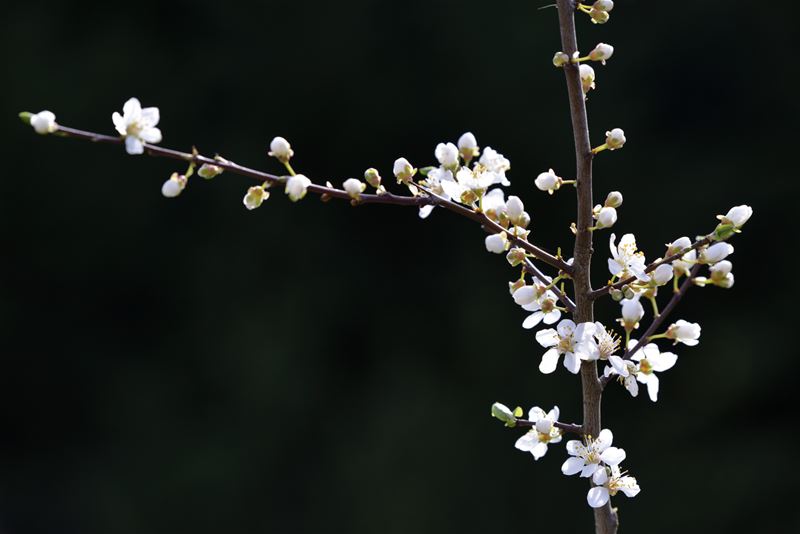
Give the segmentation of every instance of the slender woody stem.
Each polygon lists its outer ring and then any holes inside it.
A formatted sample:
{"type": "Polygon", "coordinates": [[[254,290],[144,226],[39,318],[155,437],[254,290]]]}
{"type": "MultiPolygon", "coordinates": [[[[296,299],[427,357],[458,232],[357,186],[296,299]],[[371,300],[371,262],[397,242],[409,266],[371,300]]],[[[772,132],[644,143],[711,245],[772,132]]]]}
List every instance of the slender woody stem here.
{"type": "MultiPolygon", "coordinates": [[[[437,205],[481,224],[488,233],[506,232],[505,228],[490,219],[484,214],[433,194],[426,190],[427,196],[403,196],[390,193],[376,194],[362,194],[354,204],[383,204],[409,206],[437,205]]],[[[288,178],[241,166],[231,161],[206,157],[202,155],[173,150],[150,144],[144,144],[145,150],[149,156],[163,157],[201,164],[215,165],[227,171],[272,184],[284,184],[288,178]]],[[[516,244],[531,254],[537,259],[571,275],[573,268],[559,257],[553,255],[522,238],[509,234],[509,238],[516,244]]],[[[99,134],[58,125],[55,135],[92,141],[101,143],[124,144],[124,138],[99,134]]],[[[353,201],[346,191],[311,183],[308,187],[309,192],[327,197],[353,201]]]]}
{"type": "MultiPolygon", "coordinates": [[[[576,424],[571,424],[559,422],[554,422],[553,426],[562,430],[564,432],[584,436],[583,430],[581,426],[576,424]]],[[[516,426],[520,428],[531,428],[535,427],[536,423],[532,421],[524,419],[516,418],[516,426]]]]}
{"type": "MultiPolygon", "coordinates": [[[[593,156],[590,140],[585,100],[577,64],[569,63],[563,66],[569,99],[576,158],[577,200],[577,229],[574,251],[574,272],[572,276],[574,282],[576,307],[574,318],[576,323],[593,322],[593,306],[590,270],[592,251],[592,233],[590,228],[593,224],[592,160],[593,156]]],[[[597,436],[601,428],[601,408],[602,386],[598,378],[596,362],[582,362],[581,371],[583,402],[583,430],[587,435],[597,436]]],[[[573,0],[557,0],[562,51],[571,57],[578,49],[574,15],[577,3],[573,0]]],[[[617,530],[617,516],[608,502],[604,507],[594,509],[596,534],[615,534],[617,530]]]]}

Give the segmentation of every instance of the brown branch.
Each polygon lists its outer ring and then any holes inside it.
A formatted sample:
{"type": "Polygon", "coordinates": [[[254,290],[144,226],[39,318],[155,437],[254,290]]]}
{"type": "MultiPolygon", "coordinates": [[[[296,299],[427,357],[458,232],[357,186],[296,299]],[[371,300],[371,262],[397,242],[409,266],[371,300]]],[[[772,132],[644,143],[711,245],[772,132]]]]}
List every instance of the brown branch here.
{"type": "MultiPolygon", "coordinates": [[[[574,313],[575,309],[575,303],[557,287],[554,284],[550,289],[564,305],[570,313],[574,313]]],[[[535,277],[541,282],[546,285],[550,284],[546,277],[527,257],[525,260],[525,268],[531,275],[535,277]]]]}
{"type": "MultiPolygon", "coordinates": [[[[666,258],[655,261],[648,265],[644,270],[645,273],[649,273],[664,264],[672,262],[681,258],[687,253],[707,245],[711,244],[713,240],[712,236],[708,236],[697,241],[690,246],[666,258]]],[[[633,276],[612,284],[610,284],[604,287],[591,292],[590,297],[595,300],[607,294],[613,289],[619,289],[626,285],[634,282],[638,279],[633,276]]]]}
{"type": "MultiPolygon", "coordinates": [[[[436,205],[481,224],[488,233],[508,232],[504,228],[481,213],[433,194],[426,190],[427,196],[403,196],[390,193],[379,194],[361,194],[356,204],[380,204],[406,206],[436,205]]],[[[273,184],[284,184],[289,177],[275,175],[239,165],[231,161],[214,159],[198,154],[187,153],[145,143],[146,153],[151,156],[168,158],[201,164],[214,165],[230,172],[273,184]]],[[[508,234],[510,239],[537,259],[567,273],[572,273],[572,267],[560,258],[553,255],[524,239],[508,234]]],[[[58,125],[55,135],[92,141],[100,143],[123,144],[125,138],[99,134],[58,125]]],[[[307,187],[309,192],[333,198],[352,201],[351,197],[346,191],[315,184],[311,184],[307,187]]]]}
{"type": "MultiPolygon", "coordinates": [[[[576,235],[572,278],[574,283],[576,307],[574,315],[575,322],[593,322],[593,304],[590,271],[592,252],[593,201],[592,180],[592,155],[585,98],[577,64],[570,62],[563,66],[568,93],[576,159],[577,214],[576,235]]],[[[581,374],[583,409],[583,430],[587,435],[599,435],[601,424],[601,402],[603,389],[598,377],[596,361],[581,363],[581,374]]],[[[572,58],[578,50],[575,22],[576,1],[572,0],[557,0],[562,51],[572,58]]],[[[595,529],[597,534],[613,534],[617,533],[618,517],[608,502],[605,506],[594,509],[595,529]]]]}
{"type": "MultiPolygon", "coordinates": [[[[576,424],[571,424],[558,422],[554,422],[553,425],[558,428],[565,432],[582,436],[584,435],[583,431],[581,426],[576,424]]],[[[516,418],[516,426],[522,428],[531,428],[535,427],[535,423],[529,420],[516,418]]]]}
{"type": "MultiPolygon", "coordinates": [[[[622,357],[625,360],[630,359],[633,354],[648,342],[648,338],[653,335],[675,308],[681,300],[690,287],[694,285],[693,281],[703,264],[697,264],[692,267],[689,274],[677,291],[673,295],[670,301],[658,316],[654,317],[653,321],[638,341],[633,347],[626,350],[622,357]]],[[[604,388],[612,379],[612,376],[604,376],[601,381],[604,388]]]]}

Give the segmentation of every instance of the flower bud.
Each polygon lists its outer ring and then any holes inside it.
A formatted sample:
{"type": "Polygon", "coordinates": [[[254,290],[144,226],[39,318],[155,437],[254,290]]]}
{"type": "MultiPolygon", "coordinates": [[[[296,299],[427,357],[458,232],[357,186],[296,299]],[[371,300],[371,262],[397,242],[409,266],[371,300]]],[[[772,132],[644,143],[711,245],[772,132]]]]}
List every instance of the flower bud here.
{"type": "Polygon", "coordinates": [[[58,128],[58,127],[55,121],[55,115],[51,112],[46,110],[29,116],[29,123],[38,134],[43,135],[55,132],[58,128]]]}
{"type": "Polygon", "coordinates": [[[712,245],[701,252],[699,259],[700,262],[710,264],[714,264],[723,260],[734,251],[734,247],[728,243],[724,242],[720,242],[712,245]]]}
{"type": "Polygon", "coordinates": [[[625,299],[632,299],[634,298],[636,294],[632,288],[628,285],[626,285],[622,287],[622,291],[625,299]]]}
{"type": "Polygon", "coordinates": [[[549,171],[547,172],[540,173],[535,180],[536,187],[542,191],[546,191],[551,194],[561,186],[561,178],[554,173],[553,169],[549,169],[549,171]]]}
{"type": "Polygon", "coordinates": [[[500,403],[494,403],[491,408],[491,415],[507,425],[506,426],[512,427],[516,425],[516,418],[513,412],[506,406],[500,403]]]}
{"type": "Polygon", "coordinates": [[[747,205],[741,205],[731,208],[725,216],[719,216],[719,217],[723,224],[728,224],[732,225],[737,229],[741,228],[750,218],[753,213],[753,209],[747,205]]]}
{"type": "Polygon", "coordinates": [[[624,298],[624,294],[621,290],[617,289],[612,289],[611,291],[610,289],[610,294],[613,300],[617,302],[619,302],[624,298]]]}
{"type": "Polygon", "coordinates": [[[610,131],[606,131],[606,144],[610,150],[615,150],[623,147],[626,142],[625,134],[623,130],[619,128],[615,128],[610,131]]]}
{"type": "Polygon", "coordinates": [[[671,280],[674,274],[673,268],[669,263],[660,265],[652,272],[651,277],[655,282],[657,286],[662,286],[671,280]]]}
{"type": "Polygon", "coordinates": [[[294,153],[288,141],[284,138],[279,136],[272,139],[270,146],[270,150],[268,154],[273,157],[286,164],[293,157],[294,153]]]}
{"type": "Polygon", "coordinates": [[[373,168],[369,168],[364,172],[364,177],[367,183],[374,188],[377,189],[381,186],[381,177],[377,169],[373,168]]]}
{"type": "Polygon", "coordinates": [[[614,2],[611,0],[597,0],[592,6],[592,8],[601,11],[609,12],[613,10],[614,6],[614,2]]]}
{"type": "Polygon", "coordinates": [[[557,67],[562,67],[570,62],[570,56],[560,50],[559,52],[556,52],[553,58],[553,65],[557,67]]]}
{"type": "Polygon", "coordinates": [[[406,158],[401,157],[394,162],[393,171],[398,183],[408,182],[413,177],[416,172],[416,170],[406,158]]]}
{"type": "Polygon", "coordinates": [[[264,201],[270,197],[270,192],[266,191],[263,185],[255,186],[249,188],[243,199],[244,206],[249,210],[253,210],[261,206],[264,201]]]}
{"type": "Polygon", "coordinates": [[[167,198],[176,198],[183,190],[187,183],[186,177],[176,172],[172,174],[170,178],[163,183],[161,191],[163,196],[167,198]]]}
{"type": "Polygon", "coordinates": [[[459,151],[457,147],[452,143],[439,143],[435,150],[435,156],[438,161],[443,167],[448,168],[456,167],[458,165],[459,151]]]}
{"type": "Polygon", "coordinates": [[[516,281],[512,283],[513,282],[509,282],[509,291],[512,296],[519,289],[525,286],[525,281],[522,277],[516,281]]]}
{"type": "Polygon", "coordinates": [[[692,246],[692,241],[688,237],[684,236],[676,240],[669,244],[666,254],[667,257],[672,256],[692,246]]]}
{"type": "Polygon", "coordinates": [[[622,323],[626,331],[630,332],[632,330],[638,327],[638,324],[644,315],[644,310],[638,299],[630,299],[626,298],[621,303],[622,323]]]}
{"type": "Polygon", "coordinates": [[[734,277],[733,273],[728,273],[725,277],[717,282],[716,283],[718,287],[727,289],[732,287],[734,284],[734,277]]]}
{"type": "Polygon", "coordinates": [[[344,189],[352,199],[357,200],[360,198],[360,194],[366,189],[366,184],[357,179],[353,178],[348,178],[350,179],[345,180],[343,184],[344,189]]]}
{"type": "Polygon", "coordinates": [[[594,61],[601,61],[604,65],[606,61],[611,58],[614,52],[614,47],[610,45],[603,43],[599,43],[589,54],[589,58],[594,61]]]}
{"type": "Polygon", "coordinates": [[[723,260],[710,267],[711,279],[716,282],[723,279],[731,272],[732,268],[732,263],[727,260],[723,260]]]}
{"type": "Polygon", "coordinates": [[[584,94],[588,94],[590,90],[595,88],[595,71],[590,65],[584,64],[579,65],[579,73],[582,84],[584,94]]]}
{"type": "Polygon", "coordinates": [[[311,180],[299,173],[298,175],[292,176],[286,181],[285,192],[289,197],[291,201],[295,202],[303,198],[307,193],[307,189],[311,184],[311,180]]]}
{"type": "Polygon", "coordinates": [[[207,164],[203,164],[197,172],[199,176],[205,179],[212,179],[217,176],[223,172],[222,168],[216,165],[207,164]]]}
{"type": "Polygon", "coordinates": [[[525,261],[527,256],[525,250],[519,247],[515,247],[510,250],[506,256],[507,260],[512,267],[519,265],[525,261]]]}
{"type": "Polygon", "coordinates": [[[533,303],[539,296],[537,288],[533,285],[525,285],[513,293],[513,297],[516,304],[523,306],[533,303]]]}
{"type": "Polygon", "coordinates": [[[597,219],[599,224],[604,228],[609,228],[614,225],[617,220],[617,212],[615,208],[606,206],[601,208],[597,214],[597,219]]]}
{"type": "Polygon", "coordinates": [[[459,153],[466,163],[469,163],[473,158],[479,154],[479,148],[475,136],[470,132],[466,132],[459,137],[458,144],[459,153]]]}
{"type": "Polygon", "coordinates": [[[498,254],[505,252],[507,244],[508,244],[507,235],[504,231],[500,233],[491,235],[485,238],[485,244],[487,251],[498,254]]]}
{"type": "Polygon", "coordinates": [[[605,24],[611,18],[607,11],[599,10],[595,8],[592,8],[589,13],[590,16],[593,23],[598,24],[605,24]]]}
{"type": "Polygon", "coordinates": [[[666,332],[666,337],[675,341],[675,343],[681,342],[689,346],[693,346],[699,344],[698,340],[701,334],[701,326],[697,323],[690,323],[684,320],[679,320],[671,325],[666,332]]]}
{"type": "Polygon", "coordinates": [[[509,196],[509,197],[506,203],[506,213],[510,221],[514,224],[518,224],[517,222],[524,213],[524,205],[522,201],[516,196],[509,196]]]}
{"type": "Polygon", "coordinates": [[[613,191],[608,194],[604,204],[607,207],[611,207],[616,208],[620,207],[623,203],[623,198],[622,194],[618,191],[613,191]]]}

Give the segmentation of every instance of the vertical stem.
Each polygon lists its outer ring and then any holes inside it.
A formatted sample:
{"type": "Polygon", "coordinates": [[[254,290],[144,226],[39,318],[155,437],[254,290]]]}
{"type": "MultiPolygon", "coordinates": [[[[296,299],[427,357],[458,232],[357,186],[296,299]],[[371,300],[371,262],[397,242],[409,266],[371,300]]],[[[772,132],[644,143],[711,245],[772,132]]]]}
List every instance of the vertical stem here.
{"type": "MultiPolygon", "coordinates": [[[[592,233],[589,229],[593,224],[592,157],[585,101],[578,66],[571,63],[563,66],[568,91],[576,157],[577,201],[577,230],[574,252],[574,271],[573,275],[576,309],[573,317],[576,323],[593,321],[593,303],[591,296],[590,268],[592,252],[592,233]]],[[[583,404],[583,428],[585,433],[596,437],[601,429],[601,408],[602,386],[598,378],[597,362],[583,362],[581,369],[583,404]]],[[[562,49],[570,57],[578,50],[574,16],[576,5],[575,0],[557,0],[562,49]]],[[[616,513],[608,503],[603,507],[594,509],[596,534],[616,534],[618,522],[616,513]]]]}

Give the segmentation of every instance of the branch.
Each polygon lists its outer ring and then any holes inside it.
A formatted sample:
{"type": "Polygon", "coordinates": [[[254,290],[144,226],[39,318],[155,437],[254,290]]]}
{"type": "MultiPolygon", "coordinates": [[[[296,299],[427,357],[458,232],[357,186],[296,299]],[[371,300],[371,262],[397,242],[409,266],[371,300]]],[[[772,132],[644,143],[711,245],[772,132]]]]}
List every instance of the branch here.
{"type": "MultiPolygon", "coordinates": [[[[575,303],[554,284],[550,289],[558,298],[562,302],[569,312],[574,314],[575,310],[575,303]]],[[[525,269],[532,275],[545,285],[549,285],[550,283],[547,278],[527,257],[525,260],[525,269]]]]}
{"type": "MultiPolygon", "coordinates": [[[[553,425],[558,428],[565,432],[583,436],[584,434],[581,426],[576,424],[571,424],[559,422],[554,422],[553,425]]],[[[532,428],[537,424],[529,420],[516,418],[516,426],[522,428],[532,428]]]]}
{"type": "MultiPolygon", "coordinates": [[[[426,190],[427,196],[406,196],[389,193],[379,194],[362,194],[354,204],[384,204],[404,206],[413,206],[436,205],[479,223],[490,233],[506,232],[515,243],[541,261],[567,273],[572,273],[572,267],[560,258],[553,255],[523,239],[512,235],[504,228],[481,213],[433,194],[426,190]]],[[[200,164],[214,165],[232,173],[241,175],[272,184],[284,184],[288,177],[275,175],[239,165],[231,161],[214,159],[202,155],[183,152],[165,148],[150,144],[144,144],[146,152],[149,156],[162,157],[200,164]]],[[[58,125],[55,135],[86,140],[99,143],[124,144],[124,138],[99,134],[58,125]]],[[[311,193],[344,200],[353,201],[346,191],[315,184],[310,184],[307,189],[311,193]]]]}
{"type": "MultiPolygon", "coordinates": [[[[680,287],[678,291],[674,293],[670,301],[657,317],[656,316],[651,324],[633,347],[626,350],[622,357],[624,360],[628,360],[640,347],[645,345],[649,337],[655,334],[656,330],[661,326],[669,314],[673,311],[689,288],[693,286],[693,281],[703,264],[695,264],[692,268],[689,274],[680,287]]],[[[603,387],[612,380],[613,376],[603,376],[601,380],[603,387]]]]}
{"type": "MultiPolygon", "coordinates": [[[[666,258],[658,260],[648,265],[644,270],[645,273],[649,273],[657,268],[661,265],[672,262],[681,258],[687,253],[712,243],[713,239],[710,235],[697,241],[690,246],[666,258]]],[[[632,276],[613,284],[610,284],[604,287],[591,292],[590,297],[593,301],[609,293],[613,289],[619,289],[637,280],[636,276],[632,276]]]]}

